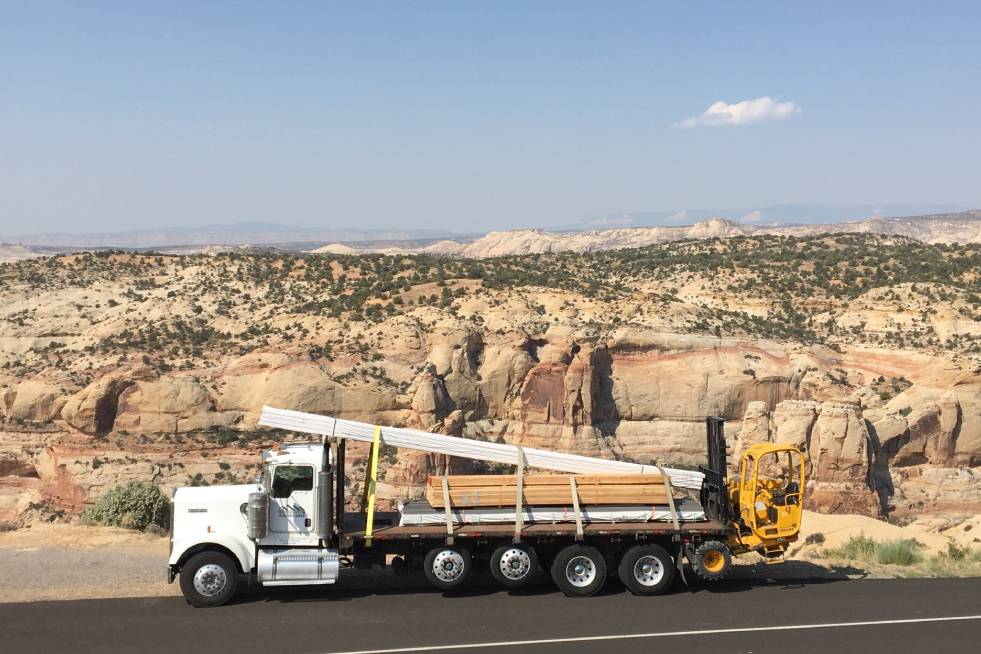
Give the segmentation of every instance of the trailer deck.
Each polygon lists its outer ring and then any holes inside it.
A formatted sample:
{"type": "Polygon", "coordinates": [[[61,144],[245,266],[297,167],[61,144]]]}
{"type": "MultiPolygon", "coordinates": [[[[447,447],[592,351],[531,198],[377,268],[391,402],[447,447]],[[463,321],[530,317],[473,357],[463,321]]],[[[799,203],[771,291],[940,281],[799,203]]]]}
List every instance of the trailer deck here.
{"type": "MultiPolygon", "coordinates": [[[[625,536],[635,536],[643,534],[662,536],[678,534],[683,535],[724,535],[728,528],[718,520],[708,519],[701,521],[680,523],[677,530],[672,522],[663,521],[607,523],[583,523],[583,537],[620,535],[625,536]]],[[[441,539],[450,535],[445,525],[423,525],[399,526],[399,512],[380,512],[375,515],[371,537],[373,541],[394,541],[414,539],[441,539]]],[[[514,535],[516,526],[512,523],[494,524],[453,524],[452,535],[457,538],[500,538],[514,535]]],[[[558,523],[536,523],[524,524],[520,532],[522,537],[576,537],[576,523],[558,523]]],[[[344,524],[344,534],[352,545],[362,545],[365,539],[365,516],[361,513],[345,513],[344,524]]]]}

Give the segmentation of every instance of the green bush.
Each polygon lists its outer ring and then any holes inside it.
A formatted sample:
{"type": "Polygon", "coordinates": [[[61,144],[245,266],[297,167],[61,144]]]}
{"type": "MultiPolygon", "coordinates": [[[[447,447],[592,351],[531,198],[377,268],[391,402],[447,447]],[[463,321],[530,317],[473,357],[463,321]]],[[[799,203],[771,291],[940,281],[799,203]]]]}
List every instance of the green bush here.
{"type": "Polygon", "coordinates": [[[863,561],[906,566],[922,562],[921,544],[912,539],[897,539],[878,542],[862,534],[850,538],[839,547],[825,550],[825,555],[831,558],[853,561],[863,561]]]}
{"type": "Polygon", "coordinates": [[[946,556],[953,560],[960,561],[968,557],[971,553],[970,549],[965,546],[960,546],[953,542],[949,542],[946,554],[946,556]]]}
{"type": "Polygon", "coordinates": [[[825,554],[832,558],[837,558],[849,560],[867,560],[874,556],[876,549],[876,544],[874,540],[868,537],[863,535],[853,536],[847,541],[839,547],[826,550],[825,554]]]}
{"type": "Polygon", "coordinates": [[[911,565],[919,562],[923,559],[920,550],[921,546],[918,542],[912,539],[898,539],[894,540],[881,542],[876,545],[876,559],[880,564],[911,565]]]}
{"type": "Polygon", "coordinates": [[[940,577],[964,577],[981,575],[981,549],[974,549],[966,547],[961,547],[951,544],[947,552],[934,555],[927,559],[927,570],[931,576],[940,577]]]}
{"type": "Polygon", "coordinates": [[[102,495],[95,506],[88,508],[83,514],[83,519],[109,526],[116,526],[141,530],[146,530],[151,524],[163,528],[168,527],[169,509],[169,501],[155,484],[144,482],[131,482],[123,486],[115,486],[102,495]]]}

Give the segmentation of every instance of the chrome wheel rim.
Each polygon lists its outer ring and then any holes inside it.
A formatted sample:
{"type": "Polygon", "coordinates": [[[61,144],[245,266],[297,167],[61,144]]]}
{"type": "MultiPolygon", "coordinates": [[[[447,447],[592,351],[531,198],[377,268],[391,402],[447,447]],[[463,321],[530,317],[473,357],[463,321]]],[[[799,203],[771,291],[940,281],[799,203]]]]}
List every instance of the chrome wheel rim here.
{"type": "Polygon", "coordinates": [[[222,567],[216,564],[207,564],[196,570],[193,580],[193,585],[195,589],[200,595],[208,597],[214,597],[220,594],[227,584],[227,579],[225,571],[222,567]]]}
{"type": "Polygon", "coordinates": [[[461,554],[453,550],[443,550],[438,553],[434,559],[432,567],[434,575],[442,581],[447,582],[455,581],[461,577],[464,571],[465,563],[461,554]]]}
{"type": "Polygon", "coordinates": [[[583,556],[574,556],[567,564],[565,570],[567,581],[574,586],[579,587],[584,587],[588,586],[595,580],[597,572],[595,564],[589,557],[583,556]]]}
{"type": "Polygon", "coordinates": [[[641,584],[648,587],[654,586],[660,582],[664,575],[664,567],[659,559],[653,556],[641,556],[635,564],[633,568],[634,578],[641,584]]]}
{"type": "Polygon", "coordinates": [[[500,558],[500,570],[503,576],[510,580],[520,580],[529,574],[531,570],[531,558],[527,551],[520,548],[508,548],[500,558]]]}

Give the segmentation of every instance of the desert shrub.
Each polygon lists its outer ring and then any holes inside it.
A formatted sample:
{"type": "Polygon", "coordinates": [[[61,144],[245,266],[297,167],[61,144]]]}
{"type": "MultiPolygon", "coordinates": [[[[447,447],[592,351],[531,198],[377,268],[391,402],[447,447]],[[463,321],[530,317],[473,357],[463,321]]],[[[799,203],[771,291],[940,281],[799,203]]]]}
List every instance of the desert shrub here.
{"type": "Polygon", "coordinates": [[[94,506],[87,509],[83,514],[83,519],[99,524],[142,530],[146,530],[151,524],[163,528],[168,527],[169,501],[155,484],[144,482],[131,482],[123,486],[115,486],[102,495],[94,506]]]}
{"type": "Polygon", "coordinates": [[[981,549],[953,545],[948,547],[948,551],[931,556],[927,561],[926,567],[929,574],[936,577],[972,577],[981,575],[981,549]]]}
{"type": "Polygon", "coordinates": [[[826,557],[837,558],[849,560],[866,560],[872,558],[875,554],[876,548],[876,544],[874,540],[863,535],[853,536],[840,546],[836,548],[825,550],[826,557]]]}
{"type": "Polygon", "coordinates": [[[807,536],[804,543],[808,545],[815,544],[819,545],[825,543],[825,537],[822,532],[817,532],[807,536]]]}
{"type": "Polygon", "coordinates": [[[947,549],[946,556],[955,561],[961,561],[968,557],[971,553],[970,549],[965,546],[961,546],[953,542],[949,542],[947,549]]]}
{"type": "Polygon", "coordinates": [[[850,538],[839,547],[825,550],[825,555],[831,558],[856,561],[876,562],[882,564],[900,565],[907,566],[922,562],[921,544],[912,539],[897,539],[878,542],[862,534],[850,538]]]}
{"type": "Polygon", "coordinates": [[[876,544],[876,559],[880,564],[911,565],[919,562],[923,559],[920,551],[921,546],[918,542],[912,539],[897,539],[893,540],[881,542],[876,544]]]}

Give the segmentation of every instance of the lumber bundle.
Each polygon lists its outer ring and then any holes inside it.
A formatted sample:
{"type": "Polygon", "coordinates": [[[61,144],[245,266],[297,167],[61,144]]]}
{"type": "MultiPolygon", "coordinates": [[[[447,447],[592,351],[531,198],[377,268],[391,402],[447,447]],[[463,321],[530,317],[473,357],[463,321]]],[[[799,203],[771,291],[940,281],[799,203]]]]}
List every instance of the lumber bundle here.
{"type": "MultiPolygon", "coordinates": [[[[514,465],[522,461],[526,467],[570,473],[645,474],[660,473],[657,466],[609,460],[531,448],[520,448],[502,443],[493,443],[402,428],[382,427],[380,442],[384,445],[478,460],[514,465]]],[[[260,425],[292,431],[371,443],[374,438],[375,425],[349,420],[264,406],[258,421],[260,425]]],[[[672,487],[700,490],[703,477],[702,472],[664,467],[664,471],[670,478],[672,487]]]]}
{"type": "MultiPolygon", "coordinates": [[[[609,474],[570,475],[575,478],[579,504],[585,505],[648,505],[665,504],[668,500],[667,488],[661,475],[609,474]]],[[[455,507],[494,507],[515,506],[517,498],[517,478],[513,475],[446,475],[450,506],[455,507]]],[[[522,504],[530,506],[566,506],[572,504],[572,494],[569,475],[525,475],[523,479],[522,504]]],[[[426,498],[434,508],[445,508],[442,484],[443,477],[431,476],[427,482],[426,498]]]]}

